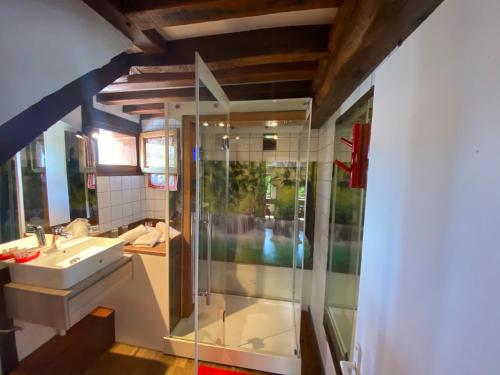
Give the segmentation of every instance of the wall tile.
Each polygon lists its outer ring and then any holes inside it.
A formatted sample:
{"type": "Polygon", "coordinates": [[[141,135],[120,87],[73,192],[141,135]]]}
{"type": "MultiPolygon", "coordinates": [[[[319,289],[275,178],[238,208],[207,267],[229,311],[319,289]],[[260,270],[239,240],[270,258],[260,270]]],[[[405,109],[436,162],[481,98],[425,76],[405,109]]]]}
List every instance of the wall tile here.
{"type": "Polygon", "coordinates": [[[276,152],[274,151],[264,151],[262,157],[263,161],[275,161],[276,159],[276,152]]]}
{"type": "Polygon", "coordinates": [[[110,178],[107,176],[98,176],[97,179],[96,184],[97,182],[97,189],[101,192],[106,192],[110,191],[110,178]]]}
{"type": "Polygon", "coordinates": [[[279,152],[286,151],[290,151],[290,138],[286,137],[279,137],[277,141],[276,147],[276,151],[279,152]]]}
{"type": "Polygon", "coordinates": [[[249,150],[252,151],[257,151],[262,152],[263,146],[263,141],[262,136],[257,137],[259,138],[250,138],[249,146],[249,150]]]}
{"type": "Polygon", "coordinates": [[[122,191],[113,191],[111,194],[111,206],[115,206],[122,205],[123,201],[122,196],[122,191]]]}
{"type": "Polygon", "coordinates": [[[127,204],[123,204],[123,217],[127,217],[132,215],[133,212],[132,207],[132,203],[125,203],[127,204]]]}
{"type": "Polygon", "coordinates": [[[111,209],[111,220],[114,221],[119,220],[122,218],[123,214],[123,209],[122,205],[117,205],[119,206],[112,206],[111,209]]]}
{"type": "Polygon", "coordinates": [[[122,193],[122,199],[123,203],[128,203],[132,202],[132,195],[131,190],[123,190],[122,193]]]}
{"type": "Polygon", "coordinates": [[[110,191],[117,191],[122,189],[122,180],[121,176],[111,176],[110,178],[109,176],[110,182],[110,191]]]}
{"type": "Polygon", "coordinates": [[[289,161],[290,159],[290,154],[287,150],[286,152],[281,151],[277,151],[275,157],[277,161],[289,161]]]}
{"type": "Polygon", "coordinates": [[[111,208],[109,207],[103,208],[99,207],[98,209],[99,219],[99,223],[107,223],[111,221],[111,208]]]}
{"type": "Polygon", "coordinates": [[[249,156],[249,160],[252,161],[262,161],[262,153],[261,151],[259,152],[250,151],[249,156]]]}
{"type": "Polygon", "coordinates": [[[98,208],[105,208],[111,206],[111,196],[109,191],[107,191],[101,192],[100,189],[97,193],[98,203],[98,208]]]}
{"type": "Polygon", "coordinates": [[[131,177],[133,176],[122,176],[122,189],[130,189],[131,187],[131,177]]]}

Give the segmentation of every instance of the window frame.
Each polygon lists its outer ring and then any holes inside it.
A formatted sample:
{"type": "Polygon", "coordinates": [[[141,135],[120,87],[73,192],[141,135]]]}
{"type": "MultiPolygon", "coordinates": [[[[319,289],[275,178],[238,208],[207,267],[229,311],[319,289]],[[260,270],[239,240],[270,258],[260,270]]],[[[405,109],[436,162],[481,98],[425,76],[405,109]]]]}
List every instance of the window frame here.
{"type": "MultiPolygon", "coordinates": [[[[169,169],[168,174],[173,175],[178,175],[179,161],[177,157],[178,147],[178,137],[177,132],[174,128],[173,130],[168,130],[168,135],[169,139],[172,136],[174,140],[174,152],[177,159],[175,163],[175,167],[171,168],[170,169],[170,165],[163,167],[159,168],[153,167],[146,167],[146,150],[145,143],[147,139],[156,138],[165,138],[167,135],[167,130],[161,130],[148,132],[144,132],[140,133],[139,140],[140,164],[141,171],[145,174],[167,174],[167,168],[169,169]]],[[[169,146],[167,140],[166,144],[166,148],[168,151],[169,146]]]]}
{"type": "Polygon", "coordinates": [[[136,123],[106,112],[98,110],[90,106],[82,106],[82,130],[87,133],[90,134],[93,129],[101,129],[115,132],[130,136],[135,137],[136,141],[136,156],[137,166],[111,165],[103,165],[99,164],[99,153],[97,141],[92,138],[92,143],[95,149],[96,159],[96,176],[120,176],[143,175],[140,166],[139,139],[139,135],[141,131],[141,125],[136,123]]]}

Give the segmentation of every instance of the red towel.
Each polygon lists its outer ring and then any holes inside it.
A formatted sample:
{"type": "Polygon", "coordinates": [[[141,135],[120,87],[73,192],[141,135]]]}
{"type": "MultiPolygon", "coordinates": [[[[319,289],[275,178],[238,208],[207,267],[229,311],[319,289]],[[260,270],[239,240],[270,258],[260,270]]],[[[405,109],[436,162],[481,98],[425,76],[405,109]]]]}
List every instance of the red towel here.
{"type": "Polygon", "coordinates": [[[211,367],[203,365],[198,366],[198,375],[250,375],[247,373],[234,371],[216,368],[211,367]]]}

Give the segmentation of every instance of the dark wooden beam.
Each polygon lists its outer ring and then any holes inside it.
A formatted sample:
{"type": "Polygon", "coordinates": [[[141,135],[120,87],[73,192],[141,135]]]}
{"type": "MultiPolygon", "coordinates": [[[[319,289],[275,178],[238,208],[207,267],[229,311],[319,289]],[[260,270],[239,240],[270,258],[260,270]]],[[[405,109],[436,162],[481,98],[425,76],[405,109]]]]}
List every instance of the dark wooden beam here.
{"type": "Polygon", "coordinates": [[[82,130],[90,130],[93,128],[100,128],[134,136],[138,136],[141,132],[141,128],[140,124],[112,114],[97,109],[87,105],[82,107],[82,130]]]}
{"type": "MultiPolygon", "coordinates": [[[[214,73],[215,77],[221,85],[274,82],[313,80],[317,66],[317,62],[300,62],[298,63],[292,63],[270,64],[216,71],[214,73]]],[[[118,80],[104,89],[103,92],[117,92],[143,90],[149,90],[169,88],[195,87],[195,76],[194,72],[179,72],[177,73],[161,73],[135,74],[118,80]]]]}
{"type": "Polygon", "coordinates": [[[130,105],[123,105],[123,112],[133,115],[151,115],[160,116],[164,114],[164,103],[151,103],[153,104],[130,105]]]}
{"type": "Polygon", "coordinates": [[[119,77],[127,73],[130,68],[130,56],[126,53],[122,53],[101,68],[93,70],[46,97],[0,126],[0,164],[5,162],[56,122],[80,105],[91,102],[93,96],[119,77]]]}
{"type": "Polygon", "coordinates": [[[152,28],[140,29],[123,14],[120,9],[117,1],[111,0],[82,0],[97,13],[132,41],[136,46],[146,53],[161,53],[166,51],[166,41],[156,29],[152,28]]]}
{"type": "Polygon", "coordinates": [[[130,73],[157,73],[180,72],[193,72],[195,51],[199,53],[211,70],[222,70],[248,66],[267,64],[308,61],[316,61],[326,55],[328,50],[328,37],[330,29],[330,25],[314,25],[273,28],[225,34],[171,41],[167,42],[168,54],[158,55],[137,54],[130,73]]]}
{"type": "Polygon", "coordinates": [[[126,1],[123,10],[126,14],[139,28],[148,29],[155,26],[160,27],[176,26],[213,21],[262,15],[286,12],[325,8],[336,8],[342,4],[342,0],[283,0],[279,1],[257,0],[232,0],[192,1],[179,0],[173,1],[169,0],[151,1],[126,1]]]}
{"type": "MultiPolygon", "coordinates": [[[[309,97],[311,85],[309,81],[299,81],[295,82],[288,82],[256,84],[224,86],[224,90],[230,100],[246,100],[275,99],[309,97]]],[[[160,103],[168,101],[193,101],[195,94],[195,88],[181,88],[179,89],[170,89],[113,93],[101,93],[97,95],[97,101],[103,104],[112,105],[130,105],[154,103],[160,103]]],[[[199,95],[202,100],[214,100],[209,91],[204,88],[199,95]]]]}
{"type": "Polygon", "coordinates": [[[422,0],[418,1],[396,0],[347,0],[340,9],[333,24],[330,36],[329,45],[330,54],[320,62],[313,87],[315,97],[312,120],[314,128],[320,127],[340,106],[354,90],[382,61],[390,52],[413,32],[435,9],[444,0],[422,0]]]}

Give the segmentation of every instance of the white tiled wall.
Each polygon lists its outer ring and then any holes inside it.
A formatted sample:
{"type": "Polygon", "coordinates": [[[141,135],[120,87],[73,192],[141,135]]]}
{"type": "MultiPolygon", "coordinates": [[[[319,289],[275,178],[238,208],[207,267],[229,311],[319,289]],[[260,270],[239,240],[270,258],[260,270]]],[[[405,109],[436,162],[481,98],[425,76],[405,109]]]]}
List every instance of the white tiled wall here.
{"type": "MultiPolygon", "coordinates": [[[[155,189],[150,188],[146,187],[145,190],[146,202],[146,217],[149,219],[164,219],[165,215],[166,191],[155,189]]],[[[145,179],[146,186],[147,186],[147,175],[143,178],[145,179]]]]}
{"type": "MultiPolygon", "coordinates": [[[[297,133],[286,133],[282,132],[278,133],[278,139],[275,151],[263,151],[263,133],[254,133],[240,134],[233,132],[230,137],[230,161],[294,161],[298,160],[299,142],[307,141],[297,133]],[[235,139],[237,135],[240,139],[235,139]]],[[[204,144],[207,158],[213,160],[223,160],[224,154],[220,149],[222,133],[207,136],[204,144]]],[[[316,161],[318,157],[317,153],[319,132],[318,129],[311,129],[309,160],[316,161]]],[[[300,146],[302,146],[304,152],[306,144],[300,146]]]]}
{"type": "Polygon", "coordinates": [[[315,222],[315,239],[313,261],[313,268],[311,296],[311,311],[315,330],[322,359],[326,374],[335,374],[333,362],[323,326],[323,315],[325,295],[325,289],[328,249],[329,225],[330,208],[331,204],[330,200],[334,154],[335,121],[372,87],[374,76],[370,76],[351,96],[341,107],[319,130],[316,140],[311,136],[311,151],[316,147],[318,161],[315,222]]]}
{"type": "Polygon", "coordinates": [[[97,189],[100,230],[105,231],[139,220],[146,218],[146,196],[144,176],[97,176],[97,189]]]}

